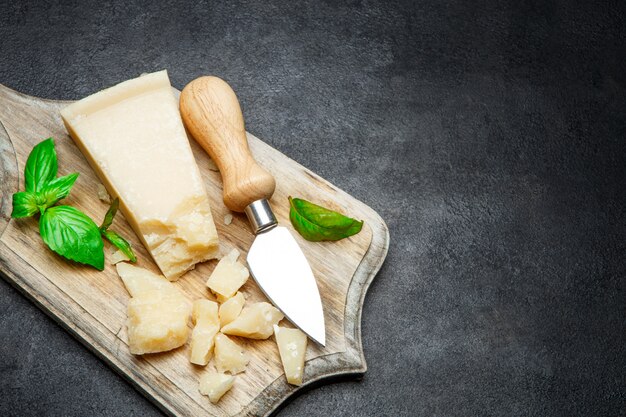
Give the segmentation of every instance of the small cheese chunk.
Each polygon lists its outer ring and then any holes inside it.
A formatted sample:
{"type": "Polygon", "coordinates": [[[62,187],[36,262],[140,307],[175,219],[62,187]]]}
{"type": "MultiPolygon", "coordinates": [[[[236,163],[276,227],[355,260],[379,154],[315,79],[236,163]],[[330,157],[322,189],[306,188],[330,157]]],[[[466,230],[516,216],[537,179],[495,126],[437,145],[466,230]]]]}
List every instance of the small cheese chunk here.
{"type": "Polygon", "coordinates": [[[144,293],[156,290],[162,290],[166,292],[178,293],[182,296],[176,286],[162,277],[150,271],[140,267],[135,266],[129,263],[116,263],[116,269],[126,288],[132,297],[136,297],[144,293]]]}
{"type": "Polygon", "coordinates": [[[130,299],[128,307],[128,333],[130,352],[136,355],[167,351],[183,345],[189,337],[189,329],[187,325],[191,309],[190,303],[185,299],[177,295],[168,294],[162,291],[152,291],[130,299]]]}
{"type": "Polygon", "coordinates": [[[221,333],[218,333],[215,338],[215,346],[214,350],[215,358],[215,366],[219,372],[229,372],[232,374],[236,374],[244,371],[250,360],[249,355],[240,346],[225,335],[221,333]]]}
{"type": "Polygon", "coordinates": [[[235,296],[225,301],[219,308],[219,312],[220,326],[223,327],[237,318],[241,312],[242,309],[245,302],[245,298],[241,292],[237,292],[235,296]]]}
{"type": "Polygon", "coordinates": [[[102,184],[98,184],[97,189],[98,198],[103,202],[108,204],[112,203],[109,195],[106,189],[102,184]]]}
{"type": "Polygon", "coordinates": [[[110,263],[114,265],[120,262],[125,262],[130,261],[130,260],[127,255],[120,250],[117,250],[111,254],[110,257],[110,263]]]}
{"type": "Polygon", "coordinates": [[[204,366],[208,364],[213,352],[214,338],[220,329],[218,313],[218,307],[217,303],[204,299],[194,301],[193,307],[192,318],[195,325],[191,337],[191,341],[190,345],[191,349],[190,361],[191,363],[204,366]]]}
{"type": "Polygon", "coordinates": [[[227,391],[233,386],[235,378],[234,376],[221,373],[207,373],[200,378],[199,385],[200,394],[207,395],[212,403],[216,404],[227,391]]]}
{"type": "Polygon", "coordinates": [[[173,284],[164,278],[144,269],[125,263],[120,263],[116,265],[118,273],[132,297],[128,305],[128,318],[127,322],[129,347],[132,354],[141,354],[167,351],[184,345],[189,336],[189,329],[187,324],[191,311],[191,304],[173,284]]]}
{"type": "Polygon", "coordinates": [[[240,315],[233,321],[222,328],[222,332],[225,334],[240,336],[253,339],[268,339],[272,334],[274,325],[284,318],[284,314],[267,302],[259,302],[243,309],[240,315]]]}
{"type": "Polygon", "coordinates": [[[166,71],[160,71],[127,81],[92,95],[68,106],[60,112],[69,133],[113,197],[119,197],[121,210],[166,277],[174,281],[197,263],[218,256],[218,239],[205,187],[192,152],[166,71]]]}
{"type": "Polygon", "coordinates": [[[242,263],[238,262],[239,253],[238,249],[234,249],[221,259],[208,279],[206,284],[209,289],[218,296],[218,302],[221,296],[222,300],[232,297],[247,280],[249,276],[249,271],[242,263]]]}
{"type": "Polygon", "coordinates": [[[273,325],[274,332],[280,355],[283,366],[288,383],[295,385],[301,385],[302,381],[307,343],[307,337],[303,332],[298,329],[294,329],[273,325]]]}

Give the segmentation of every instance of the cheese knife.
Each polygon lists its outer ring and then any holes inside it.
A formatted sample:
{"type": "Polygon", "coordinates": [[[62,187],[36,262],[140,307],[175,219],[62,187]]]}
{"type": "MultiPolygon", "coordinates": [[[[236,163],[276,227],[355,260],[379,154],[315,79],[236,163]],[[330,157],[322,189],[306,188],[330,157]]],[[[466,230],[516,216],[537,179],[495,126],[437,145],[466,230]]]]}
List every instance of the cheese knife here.
{"type": "Polygon", "coordinates": [[[218,167],[223,179],[223,201],[230,210],[245,213],[256,236],[248,252],[247,261],[251,274],[261,289],[273,304],[284,313],[289,320],[320,345],[325,346],[325,327],[323,309],[317,284],[307,259],[289,230],[279,225],[268,203],[276,187],[275,178],[255,161],[248,146],[243,117],[239,103],[233,89],[224,81],[214,76],[205,76],[192,81],[183,90],[180,97],[180,110],[184,124],[193,137],[211,157],[218,167]]]}

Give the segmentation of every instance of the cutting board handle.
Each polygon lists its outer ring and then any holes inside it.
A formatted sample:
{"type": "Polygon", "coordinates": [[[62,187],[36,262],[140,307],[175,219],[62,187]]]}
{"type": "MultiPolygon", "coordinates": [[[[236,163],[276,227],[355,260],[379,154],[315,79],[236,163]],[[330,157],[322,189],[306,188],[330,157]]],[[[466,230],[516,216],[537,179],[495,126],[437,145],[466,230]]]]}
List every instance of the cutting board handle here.
{"type": "Polygon", "coordinates": [[[259,165],[252,156],[248,145],[243,117],[239,103],[233,89],[224,81],[214,76],[204,76],[191,81],[183,90],[180,97],[180,110],[185,126],[194,138],[213,159],[221,172],[224,186],[223,198],[225,204],[230,210],[241,212],[250,204],[257,200],[271,198],[275,189],[275,178],[259,165]]]}

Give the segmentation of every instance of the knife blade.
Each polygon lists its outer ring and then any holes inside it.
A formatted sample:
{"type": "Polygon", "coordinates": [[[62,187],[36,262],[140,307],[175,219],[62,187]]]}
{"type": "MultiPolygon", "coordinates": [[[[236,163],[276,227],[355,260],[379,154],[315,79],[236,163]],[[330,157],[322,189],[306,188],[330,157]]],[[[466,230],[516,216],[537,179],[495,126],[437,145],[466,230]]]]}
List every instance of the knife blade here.
{"type": "Polygon", "coordinates": [[[243,117],[239,103],[233,90],[226,82],[216,77],[206,76],[190,82],[183,90],[180,97],[180,110],[185,126],[192,136],[211,157],[218,167],[222,176],[224,204],[232,211],[245,212],[255,234],[255,238],[248,253],[247,260],[251,274],[261,289],[272,303],[285,314],[288,319],[318,344],[325,346],[325,326],[323,308],[316,280],[304,254],[289,230],[279,225],[268,202],[275,190],[275,178],[254,160],[248,146],[243,117]]]}

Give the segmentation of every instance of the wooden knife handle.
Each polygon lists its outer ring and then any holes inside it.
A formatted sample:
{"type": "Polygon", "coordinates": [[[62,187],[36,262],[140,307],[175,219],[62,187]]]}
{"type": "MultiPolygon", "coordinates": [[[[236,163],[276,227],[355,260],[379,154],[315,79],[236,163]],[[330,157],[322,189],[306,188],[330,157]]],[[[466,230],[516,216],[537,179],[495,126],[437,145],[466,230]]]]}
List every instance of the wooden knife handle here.
{"type": "Polygon", "coordinates": [[[224,81],[214,76],[204,76],[194,80],[184,88],[180,97],[180,110],[185,126],[194,138],[214,160],[221,173],[223,181],[223,197],[225,205],[231,210],[241,212],[251,203],[260,199],[269,199],[275,191],[275,178],[259,165],[252,156],[248,145],[243,117],[239,103],[233,89],[224,81]]]}

